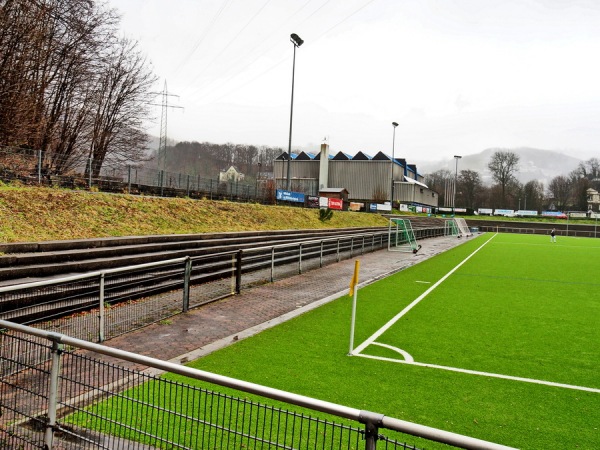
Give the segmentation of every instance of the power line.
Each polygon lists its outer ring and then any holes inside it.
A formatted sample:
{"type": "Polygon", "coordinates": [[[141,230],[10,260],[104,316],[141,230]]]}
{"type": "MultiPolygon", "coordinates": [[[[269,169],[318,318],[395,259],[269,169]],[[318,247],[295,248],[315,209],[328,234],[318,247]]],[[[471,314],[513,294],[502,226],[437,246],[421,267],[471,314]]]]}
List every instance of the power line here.
{"type": "MultiPolygon", "coordinates": [[[[229,90],[229,91],[219,97],[213,101],[218,101],[226,97],[236,91],[245,87],[274,69],[290,58],[287,56],[264,71],[255,77],[249,80],[245,83],[234,88],[229,90]]],[[[316,38],[310,41],[308,44],[311,45],[321,39],[331,31],[352,17],[366,7],[376,0],[369,0],[367,2],[340,21],[331,27],[321,34],[316,38]]],[[[321,6],[317,11],[321,9],[321,6]]],[[[329,2],[328,0],[325,4],[329,2]]],[[[310,17],[312,17],[313,13],[310,17]]]]}
{"type": "Polygon", "coordinates": [[[194,54],[218,20],[221,15],[226,8],[231,2],[231,0],[225,0],[221,5],[220,9],[219,9],[209,25],[205,30],[201,37],[199,38],[188,53],[175,68],[175,73],[177,73],[188,61],[194,54]]]}
{"type": "MultiPolygon", "coordinates": [[[[213,80],[210,84],[195,89],[190,95],[193,95],[203,89],[213,91],[224,85],[238,74],[244,71],[254,64],[264,55],[277,45],[280,45],[280,42],[275,42],[270,46],[268,47],[255,57],[248,63],[235,71],[229,70],[234,73],[218,80],[221,81],[213,88],[211,88],[211,84],[213,84],[217,81],[213,80]]],[[[286,26],[288,22],[302,11],[313,0],[308,0],[298,9],[293,13],[267,36],[257,45],[253,48],[257,48],[261,46],[281,29],[286,26]]],[[[331,0],[327,0],[327,3],[331,0]]]]}
{"type": "Polygon", "coordinates": [[[238,32],[219,53],[213,58],[211,62],[206,65],[201,72],[197,74],[195,78],[191,82],[192,84],[197,81],[204,72],[210,67],[211,67],[218,58],[235,42],[240,35],[254,20],[264,9],[272,0],[267,0],[263,5],[251,18],[238,32]]]}

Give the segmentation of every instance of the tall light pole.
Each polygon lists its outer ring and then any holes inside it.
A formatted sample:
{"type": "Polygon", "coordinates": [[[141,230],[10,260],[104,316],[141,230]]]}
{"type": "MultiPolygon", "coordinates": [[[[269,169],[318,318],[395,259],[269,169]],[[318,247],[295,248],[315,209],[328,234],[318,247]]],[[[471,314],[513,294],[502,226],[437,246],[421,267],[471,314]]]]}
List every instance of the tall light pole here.
{"type": "Polygon", "coordinates": [[[390,203],[390,207],[393,208],[394,190],[394,181],[393,172],[395,156],[395,132],[396,128],[399,124],[395,122],[392,122],[393,130],[393,144],[392,151],[391,172],[391,186],[390,203]]]}
{"type": "Polygon", "coordinates": [[[462,158],[462,156],[458,155],[454,155],[455,161],[456,162],[455,167],[455,177],[454,181],[453,200],[453,214],[455,215],[456,213],[455,209],[456,192],[457,182],[458,164],[458,160],[462,158]]]}
{"type": "Polygon", "coordinates": [[[291,97],[290,120],[289,134],[288,153],[287,180],[287,190],[290,190],[291,186],[290,166],[292,158],[291,148],[292,136],[292,127],[293,111],[294,89],[295,67],[295,62],[296,48],[302,45],[304,41],[296,34],[294,33],[290,35],[290,40],[293,44],[293,60],[292,83],[291,97]]]}

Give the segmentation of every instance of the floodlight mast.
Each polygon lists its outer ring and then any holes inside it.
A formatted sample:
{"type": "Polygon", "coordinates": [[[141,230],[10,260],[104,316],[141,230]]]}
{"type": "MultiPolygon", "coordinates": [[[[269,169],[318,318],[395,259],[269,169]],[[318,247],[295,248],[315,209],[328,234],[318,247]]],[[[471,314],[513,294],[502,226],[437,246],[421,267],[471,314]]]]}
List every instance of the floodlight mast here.
{"type": "Polygon", "coordinates": [[[395,131],[398,124],[397,122],[392,122],[393,130],[393,144],[392,151],[391,172],[391,182],[390,203],[390,208],[393,208],[394,190],[394,182],[393,171],[395,160],[395,131]]]}
{"type": "Polygon", "coordinates": [[[292,137],[293,111],[294,92],[295,72],[295,64],[296,48],[302,45],[304,42],[297,34],[293,33],[290,36],[290,40],[293,44],[293,59],[292,82],[291,97],[290,120],[289,132],[288,153],[287,176],[287,190],[291,190],[291,175],[290,168],[292,157],[291,149],[292,137]]]}
{"type": "Polygon", "coordinates": [[[462,156],[458,155],[454,155],[455,161],[456,162],[455,167],[455,177],[454,181],[453,198],[452,204],[453,208],[453,215],[457,214],[456,213],[455,201],[456,199],[457,178],[457,174],[458,170],[457,171],[458,165],[458,160],[462,158],[462,156]]]}

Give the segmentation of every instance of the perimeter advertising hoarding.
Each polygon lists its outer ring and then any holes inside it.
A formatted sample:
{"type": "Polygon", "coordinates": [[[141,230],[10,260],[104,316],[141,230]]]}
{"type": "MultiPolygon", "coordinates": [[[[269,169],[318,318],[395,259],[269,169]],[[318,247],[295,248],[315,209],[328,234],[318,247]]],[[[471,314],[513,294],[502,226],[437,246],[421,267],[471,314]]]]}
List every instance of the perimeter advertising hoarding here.
{"type": "Polygon", "coordinates": [[[310,208],[319,208],[320,206],[319,199],[320,201],[319,197],[315,196],[308,196],[307,199],[307,206],[310,208]]]}
{"type": "Polygon", "coordinates": [[[336,210],[342,210],[343,208],[343,201],[342,199],[328,198],[328,208],[336,210]]]}
{"type": "Polygon", "coordinates": [[[277,189],[276,192],[276,199],[279,201],[287,201],[299,203],[305,203],[305,195],[301,193],[277,189]]]}

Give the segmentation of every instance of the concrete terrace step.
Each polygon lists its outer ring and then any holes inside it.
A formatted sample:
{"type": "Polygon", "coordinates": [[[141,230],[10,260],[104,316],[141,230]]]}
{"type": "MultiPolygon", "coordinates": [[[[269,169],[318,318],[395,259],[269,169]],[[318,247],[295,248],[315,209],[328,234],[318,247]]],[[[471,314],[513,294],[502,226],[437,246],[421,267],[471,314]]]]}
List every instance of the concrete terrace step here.
{"type": "Polygon", "coordinates": [[[369,231],[381,231],[381,228],[350,228],[352,229],[296,230],[286,230],[273,232],[215,233],[199,235],[182,235],[112,238],[93,240],[59,241],[35,243],[7,244],[0,246],[0,250],[10,250],[11,252],[0,257],[0,280],[39,278],[61,275],[74,272],[80,273],[159,261],[188,256],[193,257],[235,250],[282,244],[291,240],[298,241],[340,236],[369,231]]]}

